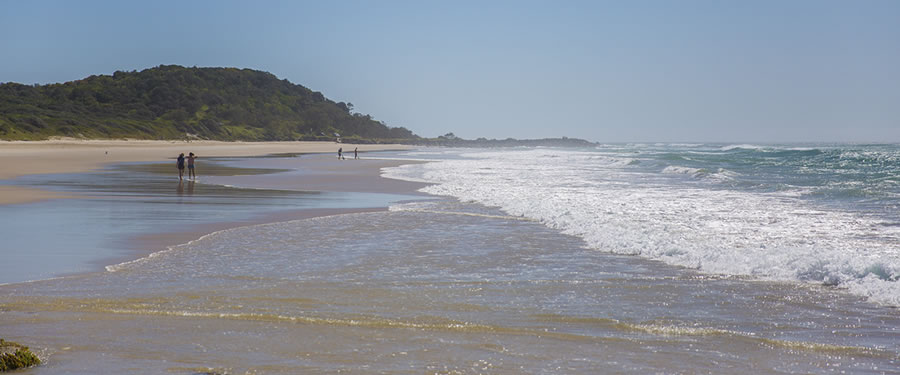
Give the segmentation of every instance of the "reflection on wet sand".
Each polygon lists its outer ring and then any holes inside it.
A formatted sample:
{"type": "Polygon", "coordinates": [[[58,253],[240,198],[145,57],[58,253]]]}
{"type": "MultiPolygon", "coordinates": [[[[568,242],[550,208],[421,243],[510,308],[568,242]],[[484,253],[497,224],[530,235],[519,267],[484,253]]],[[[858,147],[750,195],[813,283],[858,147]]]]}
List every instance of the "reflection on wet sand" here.
{"type": "MultiPolygon", "coordinates": [[[[209,233],[210,229],[257,223],[276,217],[286,220],[290,218],[278,212],[298,212],[294,215],[305,216],[298,211],[328,208],[339,210],[385,207],[392,201],[413,199],[417,196],[367,193],[334,193],[302,190],[282,188],[243,188],[228,180],[232,174],[255,175],[257,183],[263,183],[271,176],[283,174],[289,168],[241,168],[242,159],[227,159],[228,166],[212,159],[203,160],[204,174],[221,180],[216,183],[186,180],[179,182],[177,172],[170,164],[149,163],[120,165],[96,173],[29,175],[10,181],[15,187],[44,189],[60,195],[76,195],[80,198],[40,202],[23,205],[0,205],[0,237],[4,239],[0,251],[6,261],[18,267],[0,272],[0,284],[48,278],[70,273],[102,269],[106,265],[134,257],[135,252],[157,251],[173,243],[136,245],[127,239],[155,234],[182,233],[177,237],[188,241],[209,233]],[[29,233],[42,233],[35,237],[29,233]]],[[[294,163],[316,163],[315,158],[293,158],[294,163]]],[[[373,184],[366,182],[376,177],[358,177],[362,188],[373,184]]]]}
{"type": "Polygon", "coordinates": [[[185,185],[187,185],[187,187],[186,194],[190,196],[194,194],[194,189],[195,181],[189,180],[186,182],[179,180],[176,190],[177,195],[182,197],[185,193],[185,185]]]}

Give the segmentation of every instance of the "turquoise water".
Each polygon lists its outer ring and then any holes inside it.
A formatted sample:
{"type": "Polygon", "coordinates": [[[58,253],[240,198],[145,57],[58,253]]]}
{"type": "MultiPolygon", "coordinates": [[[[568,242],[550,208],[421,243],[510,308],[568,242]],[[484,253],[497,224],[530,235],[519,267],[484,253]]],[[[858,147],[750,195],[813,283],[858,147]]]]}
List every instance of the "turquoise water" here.
{"type": "Polygon", "coordinates": [[[651,146],[604,150],[619,154],[636,151],[636,162],[646,164],[636,168],[648,171],[661,170],[665,172],[667,168],[686,168],[679,171],[699,182],[734,190],[760,192],[790,192],[825,205],[866,214],[882,215],[885,220],[900,220],[896,213],[900,205],[900,146],[896,145],[725,145],[651,146]]]}

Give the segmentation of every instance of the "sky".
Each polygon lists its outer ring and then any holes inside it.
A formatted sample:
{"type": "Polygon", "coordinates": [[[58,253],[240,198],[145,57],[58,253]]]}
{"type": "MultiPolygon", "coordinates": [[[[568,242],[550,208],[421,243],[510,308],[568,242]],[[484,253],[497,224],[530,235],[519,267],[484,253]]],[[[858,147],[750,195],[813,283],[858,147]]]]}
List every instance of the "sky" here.
{"type": "Polygon", "coordinates": [[[353,102],[356,112],[369,114],[391,126],[403,126],[422,136],[433,137],[450,132],[465,138],[538,138],[567,136],[601,142],[900,142],[900,1],[759,0],[747,1],[694,0],[548,1],[433,1],[429,0],[291,1],[24,1],[0,0],[0,82],[47,84],[171,64],[204,67],[232,67],[262,70],[319,92],[335,101],[353,102]]]}

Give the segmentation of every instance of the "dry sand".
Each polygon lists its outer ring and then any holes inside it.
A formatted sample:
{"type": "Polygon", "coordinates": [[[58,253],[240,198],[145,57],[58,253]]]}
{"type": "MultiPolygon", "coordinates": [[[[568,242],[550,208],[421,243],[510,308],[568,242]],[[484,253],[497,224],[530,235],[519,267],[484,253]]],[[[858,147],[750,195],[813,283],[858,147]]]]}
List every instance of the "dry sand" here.
{"type": "MultiPolygon", "coordinates": [[[[402,145],[361,145],[326,142],[255,142],[181,141],[115,140],[96,140],[56,139],[47,141],[0,141],[0,180],[31,174],[87,172],[111,163],[149,161],[173,161],[179,154],[192,152],[201,157],[252,156],[285,153],[336,153],[339,148],[343,148],[352,157],[352,150],[358,146],[360,152],[409,149],[413,147],[402,145]]],[[[65,195],[36,189],[8,186],[0,186],[0,204],[24,203],[48,199],[65,198],[65,195]]]]}

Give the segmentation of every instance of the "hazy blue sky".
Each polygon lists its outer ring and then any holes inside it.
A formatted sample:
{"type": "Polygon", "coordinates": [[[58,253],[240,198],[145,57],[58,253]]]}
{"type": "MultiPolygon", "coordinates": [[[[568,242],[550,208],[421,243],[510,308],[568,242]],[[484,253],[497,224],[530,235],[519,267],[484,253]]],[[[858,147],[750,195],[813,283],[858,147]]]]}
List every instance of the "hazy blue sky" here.
{"type": "Polygon", "coordinates": [[[900,142],[900,1],[789,1],[668,1],[284,1],[0,1],[0,82],[41,83],[63,82],[121,70],[140,70],[162,64],[260,69],[321,92],[333,100],[354,102],[357,112],[368,113],[392,126],[404,126],[425,137],[452,132],[467,138],[526,138],[567,136],[599,141],[703,141],[748,142],[809,141],[900,142]]]}

